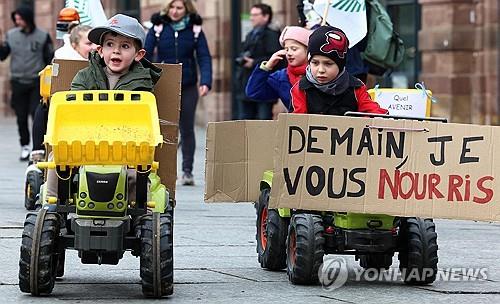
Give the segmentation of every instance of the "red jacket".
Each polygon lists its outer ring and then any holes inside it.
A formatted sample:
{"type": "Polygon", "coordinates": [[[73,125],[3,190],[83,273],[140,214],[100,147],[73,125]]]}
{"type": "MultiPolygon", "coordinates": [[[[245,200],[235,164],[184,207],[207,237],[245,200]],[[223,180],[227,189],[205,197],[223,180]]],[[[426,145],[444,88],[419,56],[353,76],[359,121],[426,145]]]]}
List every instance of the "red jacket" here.
{"type": "MultiPolygon", "coordinates": [[[[387,114],[388,110],[381,108],[378,103],[374,102],[370,97],[368,93],[365,84],[359,87],[354,89],[355,96],[357,101],[358,109],[357,111],[360,112],[380,114],[387,114]]],[[[307,104],[307,100],[305,91],[299,88],[299,81],[291,88],[292,104],[294,109],[293,113],[300,113],[304,114],[308,113],[307,104]]]]}

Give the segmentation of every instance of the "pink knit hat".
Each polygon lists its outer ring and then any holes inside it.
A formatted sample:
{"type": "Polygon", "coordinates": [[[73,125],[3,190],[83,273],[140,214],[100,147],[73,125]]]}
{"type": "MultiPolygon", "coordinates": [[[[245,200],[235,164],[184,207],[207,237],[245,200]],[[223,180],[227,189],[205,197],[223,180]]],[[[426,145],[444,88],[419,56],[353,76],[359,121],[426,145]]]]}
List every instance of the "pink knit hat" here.
{"type": "Polygon", "coordinates": [[[291,39],[296,41],[302,44],[307,47],[309,41],[309,37],[312,32],[313,31],[308,30],[308,29],[297,26],[288,26],[283,29],[283,30],[279,39],[279,41],[282,47],[284,47],[284,44],[285,40],[291,39]]]}

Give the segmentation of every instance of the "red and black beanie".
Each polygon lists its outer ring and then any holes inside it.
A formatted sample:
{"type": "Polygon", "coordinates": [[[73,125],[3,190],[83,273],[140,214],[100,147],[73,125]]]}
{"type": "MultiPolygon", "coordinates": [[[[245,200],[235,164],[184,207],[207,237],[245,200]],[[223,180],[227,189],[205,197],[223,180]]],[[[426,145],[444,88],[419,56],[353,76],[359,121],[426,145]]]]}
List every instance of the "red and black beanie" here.
{"type": "Polygon", "coordinates": [[[346,63],[347,53],[349,46],[349,41],[345,33],[341,29],[329,26],[320,26],[309,36],[308,53],[309,62],[314,55],[323,55],[333,60],[338,66],[341,72],[344,68],[346,63]]]}

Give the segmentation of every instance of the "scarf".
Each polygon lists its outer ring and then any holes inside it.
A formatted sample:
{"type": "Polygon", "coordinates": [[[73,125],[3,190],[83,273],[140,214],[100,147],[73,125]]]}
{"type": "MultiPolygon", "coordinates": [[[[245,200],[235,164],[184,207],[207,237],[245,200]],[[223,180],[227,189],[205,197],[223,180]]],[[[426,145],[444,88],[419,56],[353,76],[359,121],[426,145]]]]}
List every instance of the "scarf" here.
{"type": "Polygon", "coordinates": [[[335,96],[341,94],[346,91],[350,84],[349,75],[345,68],[336,78],[328,83],[324,84],[319,83],[313,76],[309,65],[306,70],[306,76],[307,80],[313,84],[317,89],[327,94],[335,96]]]}
{"type": "Polygon", "coordinates": [[[170,25],[173,29],[173,30],[178,32],[184,30],[188,25],[190,21],[190,17],[188,16],[186,16],[177,22],[174,22],[170,23],[170,25]]]}
{"type": "Polygon", "coordinates": [[[306,71],[307,63],[304,64],[299,66],[288,66],[286,71],[291,85],[293,86],[305,75],[306,71]]]}

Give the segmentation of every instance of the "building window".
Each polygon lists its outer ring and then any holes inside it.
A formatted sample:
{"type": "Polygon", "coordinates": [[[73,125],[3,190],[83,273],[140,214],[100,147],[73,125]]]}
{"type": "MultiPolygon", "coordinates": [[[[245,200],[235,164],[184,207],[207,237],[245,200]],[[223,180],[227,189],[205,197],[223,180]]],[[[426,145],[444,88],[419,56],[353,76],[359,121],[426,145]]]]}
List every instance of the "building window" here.
{"type": "Polygon", "coordinates": [[[241,1],[242,5],[241,4],[242,13],[245,14],[249,14],[251,7],[256,4],[261,3],[261,1],[255,0],[245,0],[241,1]]]}
{"type": "Polygon", "coordinates": [[[139,20],[140,20],[140,1],[138,0],[118,0],[117,3],[116,8],[118,13],[124,14],[135,18],[139,20]]]}
{"type": "Polygon", "coordinates": [[[23,6],[25,6],[30,7],[33,11],[34,9],[34,0],[17,0],[15,1],[16,7],[23,6]]]}
{"type": "Polygon", "coordinates": [[[420,29],[420,20],[421,16],[420,7],[417,0],[387,0],[386,2],[388,11],[393,21],[395,31],[399,33],[404,42],[406,50],[406,55],[404,60],[400,66],[393,71],[389,78],[384,81],[384,85],[407,88],[413,88],[415,83],[418,82],[418,76],[420,72],[420,55],[418,51],[418,32],[420,29]]]}

